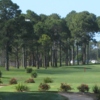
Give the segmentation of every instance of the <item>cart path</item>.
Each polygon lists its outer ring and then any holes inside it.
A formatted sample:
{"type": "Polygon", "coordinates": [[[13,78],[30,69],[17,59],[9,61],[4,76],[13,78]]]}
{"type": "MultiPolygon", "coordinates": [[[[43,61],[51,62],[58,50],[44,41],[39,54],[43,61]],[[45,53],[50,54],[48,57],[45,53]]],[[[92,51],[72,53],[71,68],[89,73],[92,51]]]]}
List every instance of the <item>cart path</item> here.
{"type": "Polygon", "coordinates": [[[92,95],[87,95],[83,93],[59,93],[59,94],[68,98],[70,99],[68,100],[96,100],[96,97],[95,96],[91,94],[92,95]]]}

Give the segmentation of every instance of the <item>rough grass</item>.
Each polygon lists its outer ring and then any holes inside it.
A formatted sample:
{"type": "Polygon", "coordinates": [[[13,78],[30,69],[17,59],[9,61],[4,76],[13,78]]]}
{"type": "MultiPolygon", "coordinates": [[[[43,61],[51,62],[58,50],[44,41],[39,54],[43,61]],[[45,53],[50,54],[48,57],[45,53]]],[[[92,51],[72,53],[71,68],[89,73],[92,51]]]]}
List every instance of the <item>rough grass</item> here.
{"type": "MultiPolygon", "coordinates": [[[[34,79],[35,81],[35,83],[32,83],[28,84],[30,83],[26,84],[29,86],[31,92],[32,91],[38,91],[38,87],[40,83],[42,83],[44,78],[49,77],[53,79],[53,83],[49,83],[50,87],[50,91],[58,91],[59,88],[61,83],[67,83],[71,85],[73,89],[72,91],[79,91],[77,90],[77,86],[78,86],[83,83],[86,84],[88,84],[90,88],[90,91],[92,91],[92,87],[96,84],[99,85],[100,81],[100,65],[80,65],[78,66],[67,66],[56,68],[51,68],[45,69],[43,68],[37,69],[33,67],[33,70],[36,70],[38,74],[38,77],[34,79]],[[86,70],[84,73],[84,68],[86,68],[86,70]]],[[[15,90],[15,85],[10,85],[9,84],[9,80],[14,77],[15,78],[18,80],[18,83],[24,83],[25,80],[31,77],[31,74],[27,73],[26,72],[24,68],[16,69],[14,68],[10,68],[10,71],[5,71],[5,69],[3,68],[1,68],[2,74],[3,74],[1,80],[2,78],[3,84],[9,85],[8,86],[7,86],[0,88],[0,91],[5,92],[14,92],[15,90]]]]}

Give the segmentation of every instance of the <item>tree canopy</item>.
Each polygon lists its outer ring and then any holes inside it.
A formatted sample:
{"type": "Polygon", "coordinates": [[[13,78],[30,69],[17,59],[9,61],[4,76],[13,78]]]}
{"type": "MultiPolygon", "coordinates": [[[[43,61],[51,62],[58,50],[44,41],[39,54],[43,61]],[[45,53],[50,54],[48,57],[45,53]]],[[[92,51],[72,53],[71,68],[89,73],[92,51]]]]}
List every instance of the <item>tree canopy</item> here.
{"type": "Polygon", "coordinates": [[[42,14],[38,15],[38,14],[31,10],[27,10],[26,14],[22,13],[21,12],[18,5],[14,3],[10,0],[0,0],[0,49],[5,55],[4,60],[1,65],[6,65],[6,70],[9,70],[9,62],[15,62],[18,69],[21,65],[25,67],[28,66],[38,66],[38,68],[44,65],[46,69],[49,66],[58,67],[57,63],[60,62],[60,67],[62,62],[66,62],[66,66],[71,64],[71,60],[73,60],[73,64],[74,64],[76,59],[78,63],[84,64],[88,63],[85,61],[89,61],[90,58],[88,57],[89,51],[89,46],[91,43],[91,41],[97,43],[94,38],[95,34],[96,33],[100,31],[100,16],[97,17],[96,15],[87,11],[77,12],[73,10],[67,14],[65,18],[61,18],[58,14],[54,13],[49,15],[42,14]]]}

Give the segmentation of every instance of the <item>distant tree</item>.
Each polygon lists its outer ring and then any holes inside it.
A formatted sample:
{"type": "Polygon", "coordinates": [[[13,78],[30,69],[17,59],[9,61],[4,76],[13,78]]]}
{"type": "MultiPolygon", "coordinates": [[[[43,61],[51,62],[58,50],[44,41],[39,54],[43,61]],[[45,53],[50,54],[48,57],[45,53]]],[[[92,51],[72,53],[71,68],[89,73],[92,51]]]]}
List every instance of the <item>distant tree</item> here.
{"type": "Polygon", "coordinates": [[[98,26],[96,20],[96,16],[93,14],[86,11],[82,11],[84,12],[77,13],[73,19],[72,22],[73,23],[72,26],[73,26],[72,29],[73,33],[75,34],[74,37],[75,38],[81,43],[82,51],[82,55],[83,61],[82,59],[82,64],[85,64],[86,60],[86,45],[88,45],[90,40],[92,40],[95,34],[94,33],[98,31],[98,26]]]}
{"type": "Polygon", "coordinates": [[[0,0],[0,21],[1,19],[3,24],[1,24],[1,27],[3,27],[3,29],[1,29],[3,45],[5,46],[6,58],[5,62],[6,60],[6,67],[5,65],[7,71],[8,69],[9,71],[9,51],[10,45],[12,38],[11,39],[13,32],[13,26],[12,28],[13,24],[13,21],[11,19],[19,16],[21,12],[21,10],[20,10],[18,5],[14,3],[10,0],[0,0]]]}

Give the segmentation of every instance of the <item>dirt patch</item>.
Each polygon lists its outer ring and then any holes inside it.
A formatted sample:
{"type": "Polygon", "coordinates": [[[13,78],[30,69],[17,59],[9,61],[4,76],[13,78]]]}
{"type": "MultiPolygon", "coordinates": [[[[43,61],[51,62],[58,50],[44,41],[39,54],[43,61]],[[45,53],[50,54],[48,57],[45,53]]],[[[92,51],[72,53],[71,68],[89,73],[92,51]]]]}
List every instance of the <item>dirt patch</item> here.
{"type": "Polygon", "coordinates": [[[0,88],[1,88],[5,86],[0,86],[0,88]]]}
{"type": "Polygon", "coordinates": [[[92,93],[59,93],[59,94],[68,98],[70,99],[68,100],[96,100],[96,95],[92,93]]]}

